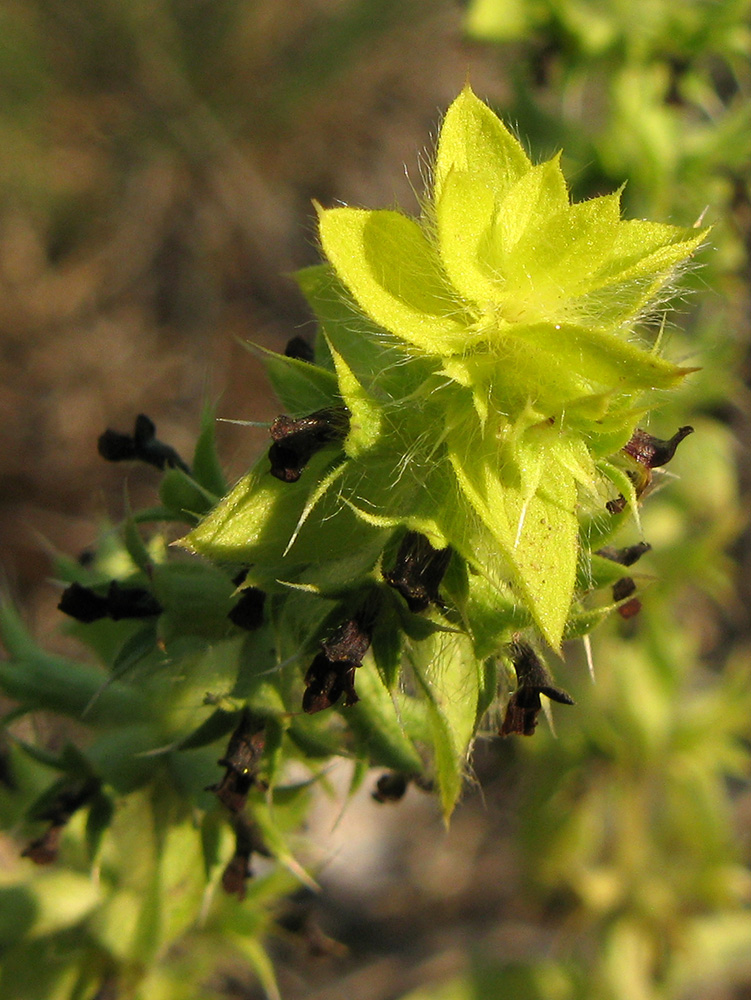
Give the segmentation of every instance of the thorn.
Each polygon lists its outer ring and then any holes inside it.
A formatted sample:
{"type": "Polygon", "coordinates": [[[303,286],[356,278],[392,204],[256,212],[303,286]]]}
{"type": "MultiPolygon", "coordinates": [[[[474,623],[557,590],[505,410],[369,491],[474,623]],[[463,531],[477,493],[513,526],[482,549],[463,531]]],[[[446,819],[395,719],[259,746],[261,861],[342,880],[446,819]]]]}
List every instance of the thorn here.
{"type": "Polygon", "coordinates": [[[593,684],[596,682],[591,639],[589,635],[582,636],[582,642],[584,647],[589,673],[593,684]]]}

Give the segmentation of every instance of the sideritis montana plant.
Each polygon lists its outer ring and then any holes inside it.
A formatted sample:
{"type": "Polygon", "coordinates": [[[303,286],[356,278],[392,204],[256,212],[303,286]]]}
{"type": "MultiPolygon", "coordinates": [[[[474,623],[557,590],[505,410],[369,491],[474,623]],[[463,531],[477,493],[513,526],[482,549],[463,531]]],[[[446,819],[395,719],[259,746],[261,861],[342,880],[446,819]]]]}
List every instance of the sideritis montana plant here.
{"type": "Polygon", "coordinates": [[[103,458],[145,461],[163,470],[158,506],[134,513],[83,562],[61,561],[58,574],[68,584],[60,604],[77,636],[97,654],[108,673],[39,650],[8,603],[0,608],[2,635],[9,657],[0,664],[0,687],[19,704],[5,719],[12,794],[2,821],[29,830],[24,865],[67,864],[63,883],[30,875],[13,906],[27,915],[4,928],[8,957],[0,984],[12,996],[33,997],[44,974],[49,995],[78,998],[117,983],[118,996],[183,996],[187,964],[196,983],[212,968],[218,947],[239,949],[273,994],[273,974],[257,939],[267,929],[267,907],[306,874],[296,859],[294,836],[305,816],[307,788],[335,754],[356,760],[355,784],[372,764],[386,769],[375,795],[398,798],[409,781],[436,788],[446,817],[457,803],[478,728],[529,736],[548,701],[573,701],[553,677],[545,657],[587,634],[614,609],[627,617],[639,610],[639,585],[630,568],[649,547],[640,534],[638,506],[690,427],[661,440],[645,430],[650,408],[691,371],[661,356],[659,315],[677,274],[707,233],[620,217],[618,193],[572,205],[557,157],[535,166],[501,121],[466,87],[445,116],[420,219],[392,211],[317,207],[324,262],[296,276],[319,321],[315,347],[296,337],[284,355],[265,352],[265,366],[285,413],[272,421],[268,451],[229,493],[215,452],[209,412],[190,465],[157,438],[153,422],[139,415],[132,435],[107,430],[98,443],[103,458]],[[91,739],[53,751],[29,740],[22,716],[42,709],[89,727],[91,739]],[[254,855],[274,858],[268,875],[249,883],[254,855]],[[140,525],[180,522],[180,531],[161,527],[145,541],[140,525]],[[49,909],[57,891],[66,897],[63,910],[49,909]],[[219,886],[247,902],[222,899],[219,886]]]}
{"type": "MultiPolygon", "coordinates": [[[[571,205],[558,157],[536,166],[496,116],[466,87],[444,118],[423,215],[416,221],[396,211],[318,207],[320,240],[327,263],[305,270],[297,278],[321,325],[313,358],[269,356],[266,367],[287,413],[273,422],[270,452],[183,541],[184,546],[211,559],[249,565],[246,583],[269,594],[269,624],[278,636],[295,604],[294,648],[276,649],[262,671],[309,646],[320,650],[304,673],[303,709],[312,713],[336,704],[345,721],[376,684],[392,693],[389,724],[409,743],[411,756],[436,779],[446,813],[454,806],[478,723],[499,698],[499,681],[510,673],[512,692],[502,727],[531,733],[541,694],[564,703],[571,699],[554,685],[542,660],[543,649],[588,633],[620,600],[635,604],[627,568],[648,546],[638,538],[638,503],[651,482],[651,469],[666,463],[689,428],[662,442],[641,429],[657,390],[673,389],[691,370],[664,359],[640,330],[668,291],[674,275],[706,235],[702,231],[620,218],[618,193],[571,205]],[[629,516],[637,526],[636,545],[617,551],[606,543],[629,516]]],[[[288,666],[293,691],[301,676],[299,661],[288,666]]]]}

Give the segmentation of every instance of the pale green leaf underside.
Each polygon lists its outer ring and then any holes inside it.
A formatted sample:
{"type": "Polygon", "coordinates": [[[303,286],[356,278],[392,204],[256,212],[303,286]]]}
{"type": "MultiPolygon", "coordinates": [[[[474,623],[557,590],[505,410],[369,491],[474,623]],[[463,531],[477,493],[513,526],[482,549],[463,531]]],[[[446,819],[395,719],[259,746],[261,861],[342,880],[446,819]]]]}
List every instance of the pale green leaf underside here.
{"type": "Polygon", "coordinates": [[[469,638],[465,635],[435,632],[430,637],[411,647],[411,662],[427,702],[437,778],[444,814],[448,819],[460,794],[467,755],[474,735],[480,686],[480,668],[469,638]]]}
{"type": "Polygon", "coordinates": [[[250,473],[242,479],[199,525],[179,542],[183,547],[213,559],[258,564],[254,572],[266,572],[272,579],[306,563],[325,564],[368,547],[369,533],[364,523],[358,521],[339,497],[335,487],[343,472],[341,448],[327,446],[311,458],[300,479],[292,483],[283,482],[270,475],[268,459],[264,456],[250,473]],[[316,516],[312,519],[309,514],[315,506],[316,516]]]}
{"type": "Polygon", "coordinates": [[[550,218],[567,209],[569,205],[568,191],[560,166],[560,157],[556,156],[549,161],[533,167],[512,186],[498,206],[495,226],[498,232],[497,248],[499,264],[503,256],[511,253],[525,233],[537,230],[548,222],[550,218]]]}
{"type": "Polygon", "coordinates": [[[436,206],[439,242],[442,261],[448,276],[456,289],[466,299],[481,302],[485,300],[494,301],[499,293],[503,277],[493,271],[493,264],[488,257],[487,248],[492,239],[490,228],[493,219],[496,201],[495,193],[467,172],[454,171],[448,175],[442,187],[441,199],[436,206]]]}
{"type": "Polygon", "coordinates": [[[471,173],[478,181],[494,191],[501,198],[510,185],[530,169],[531,164],[520,143],[510,133],[495,114],[467,86],[449,108],[443,121],[437,151],[434,180],[436,201],[440,200],[445,180],[455,170],[471,173]]]}
{"type": "Polygon", "coordinates": [[[612,392],[641,391],[652,388],[671,388],[679,383],[687,371],[615,333],[602,331],[580,324],[552,324],[547,323],[526,326],[518,325],[509,329],[509,334],[531,348],[543,349],[549,353],[551,364],[572,372],[576,372],[599,390],[606,387],[612,392]]]}
{"type": "Polygon", "coordinates": [[[571,603],[575,580],[578,543],[578,522],[575,514],[576,490],[574,477],[550,455],[544,461],[538,490],[531,496],[524,486],[502,481],[498,468],[497,457],[462,453],[453,441],[449,444],[449,455],[461,490],[492,536],[511,571],[513,583],[518,589],[542,633],[553,648],[558,648],[571,603]]]}
{"type": "Polygon", "coordinates": [[[349,411],[349,430],[345,443],[345,450],[348,456],[353,458],[373,447],[379,440],[382,423],[381,408],[376,401],[371,398],[357,379],[346,361],[329,342],[329,348],[334,362],[340,390],[343,401],[349,411]]]}
{"type": "Polygon", "coordinates": [[[418,224],[397,212],[336,208],[321,211],[319,221],[322,246],[338,275],[360,306],[375,322],[400,338],[426,351],[441,354],[454,350],[466,336],[468,318],[455,292],[446,281],[432,247],[418,224]]]}
{"type": "Polygon", "coordinates": [[[505,271],[510,286],[525,292],[530,285],[547,300],[554,289],[568,297],[586,287],[591,275],[605,265],[611,253],[619,220],[619,194],[614,194],[569,206],[539,221],[539,225],[527,228],[510,253],[506,254],[505,271]]]}

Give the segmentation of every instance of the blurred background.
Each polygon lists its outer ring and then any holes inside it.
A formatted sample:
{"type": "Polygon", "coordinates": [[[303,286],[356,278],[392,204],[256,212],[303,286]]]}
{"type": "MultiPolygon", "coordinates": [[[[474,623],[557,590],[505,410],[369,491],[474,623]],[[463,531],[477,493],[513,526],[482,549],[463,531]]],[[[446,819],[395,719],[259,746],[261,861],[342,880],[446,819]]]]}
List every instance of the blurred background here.
{"type": "MultiPolygon", "coordinates": [[[[189,454],[206,400],[225,418],[265,421],[277,413],[259,364],[242,342],[282,349],[291,336],[312,334],[310,316],[288,273],[318,260],[312,201],[418,210],[423,171],[441,115],[466,81],[510,123],[538,161],[564,149],[564,168],[577,200],[624,186],[624,213],[690,227],[700,218],[715,228],[665,326],[669,357],[701,368],[677,399],[666,400],[649,429],[665,438],[686,422],[697,429],[669,469],[678,476],[644,506],[645,535],[654,550],[638,567],[654,578],[639,618],[609,625],[593,638],[597,684],[592,686],[581,650],[572,647],[558,673],[579,704],[530,741],[483,742],[473,762],[476,779],[446,834],[431,800],[413,788],[398,806],[375,804],[367,789],[341,816],[321,805],[309,828],[322,864],[320,897],[296,901],[322,934],[307,950],[281,936],[274,945],[283,997],[364,1000],[509,997],[554,1000],[748,1000],[751,996],[751,839],[748,496],[749,254],[751,243],[751,3],[744,0],[143,0],[5,0],[0,13],[0,547],[4,582],[45,642],[56,627],[58,593],[48,580],[53,552],[79,553],[94,541],[103,523],[152,498],[157,473],[112,467],[97,457],[96,439],[107,426],[128,432],[140,411],[154,419],[160,439],[189,454]]],[[[263,429],[219,424],[219,448],[231,477],[243,474],[267,439],[263,429]]],[[[216,970],[223,996],[249,999],[263,995],[245,968],[216,970]]]]}
{"type": "MultiPolygon", "coordinates": [[[[260,367],[239,343],[246,340],[279,349],[296,333],[311,332],[308,312],[288,273],[318,260],[312,200],[417,209],[413,188],[422,188],[417,156],[429,146],[441,114],[469,74],[478,90],[498,99],[505,85],[491,55],[462,38],[463,11],[454,3],[328,0],[178,0],[174,2],[76,1],[72,3],[10,2],[0,15],[0,68],[3,181],[0,262],[2,326],[2,510],[0,538],[11,583],[25,599],[50,567],[39,535],[67,550],[90,543],[98,517],[121,515],[123,502],[120,474],[97,459],[96,437],[107,425],[128,431],[141,409],[155,419],[160,436],[187,451],[195,436],[203,400],[218,402],[220,416],[263,420],[275,415],[260,367]]],[[[223,454],[236,476],[253,460],[265,433],[223,427],[223,454]]],[[[128,488],[136,493],[143,485],[134,472],[128,488]]]]}

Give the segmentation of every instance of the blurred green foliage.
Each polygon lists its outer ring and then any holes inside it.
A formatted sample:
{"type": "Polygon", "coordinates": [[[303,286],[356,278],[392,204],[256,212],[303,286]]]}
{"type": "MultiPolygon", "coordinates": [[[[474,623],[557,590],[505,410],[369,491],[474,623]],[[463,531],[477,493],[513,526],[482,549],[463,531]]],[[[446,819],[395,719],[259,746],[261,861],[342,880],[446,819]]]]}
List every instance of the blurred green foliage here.
{"type": "Polygon", "coordinates": [[[697,426],[696,452],[677,463],[678,480],[644,506],[644,533],[655,549],[648,566],[656,578],[636,625],[605,628],[594,640],[596,684],[570,682],[582,715],[559,719],[557,739],[546,733],[526,747],[519,835],[527,883],[542,920],[557,928],[555,943],[544,960],[501,962],[486,953],[466,978],[409,994],[409,1000],[514,996],[554,1000],[676,1000],[680,998],[745,996],[751,976],[751,885],[744,829],[738,837],[737,803],[748,790],[751,690],[747,644],[729,645],[745,622],[727,550],[747,524],[738,490],[734,431],[746,429],[746,390],[739,378],[750,347],[744,321],[748,288],[751,78],[751,7],[748,3],[584,2],[473,0],[465,24],[470,35],[494,46],[500,63],[513,62],[514,94],[499,110],[535,141],[563,146],[581,197],[598,193],[627,178],[624,198],[631,210],[689,224],[699,217],[714,227],[701,267],[691,278],[702,297],[670,332],[672,351],[703,366],[677,403],[672,400],[657,416],[660,425],[688,419],[697,426]]]}
{"type": "MultiPolygon", "coordinates": [[[[254,639],[227,619],[234,587],[229,575],[213,567],[170,561],[160,534],[146,547],[133,519],[121,534],[107,531],[90,566],[63,559],[56,569],[61,580],[87,588],[114,579],[128,588],[151,583],[160,605],[160,616],[72,622],[68,629],[111,671],[108,678],[101,670],[44,652],[33,641],[10,604],[0,605],[0,631],[9,658],[0,662],[0,686],[20,706],[4,717],[10,735],[3,758],[8,791],[1,803],[3,828],[24,831],[29,841],[25,853],[40,866],[29,878],[28,861],[20,859],[4,870],[0,895],[2,961],[0,987],[3,997],[61,999],[99,996],[106,987],[122,997],[202,997],[217,966],[239,957],[250,963],[269,996],[276,996],[275,976],[259,939],[269,930],[273,907],[301,881],[313,884],[295,859],[287,838],[302,825],[308,809],[309,779],[293,781],[274,772],[282,731],[266,733],[267,765],[262,783],[254,772],[240,792],[241,804],[221,797],[218,761],[226,747],[228,735],[242,720],[241,704],[262,715],[279,702],[273,679],[254,675],[254,639]],[[26,739],[17,726],[24,715],[44,709],[89,729],[84,750],[67,741],[54,752],[26,739]],[[248,885],[254,851],[278,859],[248,885]],[[248,797],[254,820],[246,823],[240,814],[248,797]],[[227,892],[245,899],[243,907],[219,890],[222,882],[227,892]]],[[[207,409],[193,464],[193,478],[173,468],[164,475],[161,508],[140,513],[141,519],[185,520],[184,503],[211,496],[207,487],[216,484],[216,459],[211,440],[213,413],[207,409]]],[[[286,754],[310,763],[310,754],[291,743],[286,754]]]]}

